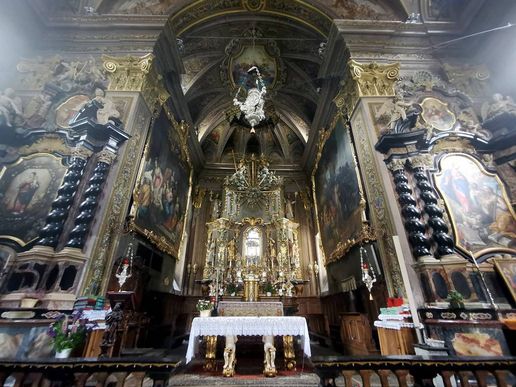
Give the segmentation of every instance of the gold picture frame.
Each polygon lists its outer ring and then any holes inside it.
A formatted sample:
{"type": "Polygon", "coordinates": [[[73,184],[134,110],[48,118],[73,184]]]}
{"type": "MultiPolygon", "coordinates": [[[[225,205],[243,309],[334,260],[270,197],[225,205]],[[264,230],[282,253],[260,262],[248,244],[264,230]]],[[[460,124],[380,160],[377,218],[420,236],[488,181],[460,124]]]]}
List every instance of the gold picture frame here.
{"type": "Polygon", "coordinates": [[[435,98],[430,97],[423,100],[420,105],[422,109],[421,117],[425,122],[433,128],[440,131],[448,131],[452,130],[456,122],[456,118],[453,112],[448,109],[448,105],[439,100],[435,98]]]}
{"type": "Polygon", "coordinates": [[[505,284],[509,290],[514,301],[516,302],[516,257],[514,258],[497,258],[493,259],[494,266],[502,278],[505,284]]]}

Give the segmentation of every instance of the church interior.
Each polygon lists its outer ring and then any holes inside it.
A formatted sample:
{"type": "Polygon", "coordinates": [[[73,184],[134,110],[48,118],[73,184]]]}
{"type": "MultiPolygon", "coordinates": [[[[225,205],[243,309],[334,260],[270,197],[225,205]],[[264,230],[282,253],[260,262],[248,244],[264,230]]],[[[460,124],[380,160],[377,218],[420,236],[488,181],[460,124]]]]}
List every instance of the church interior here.
{"type": "Polygon", "coordinates": [[[516,384],[516,74],[516,4],[509,0],[80,0],[6,0],[0,7],[0,386],[198,386],[202,385],[283,386],[506,386],[516,384]]]}

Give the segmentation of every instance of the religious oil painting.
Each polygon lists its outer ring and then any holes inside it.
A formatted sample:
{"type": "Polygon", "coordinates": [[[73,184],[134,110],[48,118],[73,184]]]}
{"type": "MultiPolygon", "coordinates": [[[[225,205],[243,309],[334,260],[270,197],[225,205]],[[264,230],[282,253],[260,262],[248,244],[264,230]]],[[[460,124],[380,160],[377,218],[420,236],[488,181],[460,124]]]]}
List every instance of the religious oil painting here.
{"type": "Polygon", "coordinates": [[[244,46],[239,54],[238,54],[232,59],[230,64],[232,80],[236,86],[246,90],[251,88],[256,87],[256,78],[254,71],[250,73],[247,71],[254,66],[258,68],[265,84],[268,88],[273,86],[276,78],[277,66],[276,60],[268,54],[264,46],[258,45],[256,46],[244,46]]]}
{"type": "Polygon", "coordinates": [[[456,118],[454,114],[448,108],[446,104],[435,98],[426,98],[421,102],[422,111],[421,116],[426,123],[436,129],[440,131],[448,131],[452,129],[456,122],[456,118]]]}
{"type": "Polygon", "coordinates": [[[452,355],[463,356],[505,356],[509,355],[507,343],[501,330],[492,328],[482,327],[465,326],[463,327],[451,328],[444,330],[444,340],[452,355]]]}
{"type": "Polygon", "coordinates": [[[514,258],[498,258],[493,260],[495,267],[499,274],[502,278],[504,282],[512,296],[514,302],[516,302],[516,257],[514,258]]]}
{"type": "Polygon", "coordinates": [[[342,119],[338,118],[333,130],[324,144],[321,155],[314,178],[318,218],[321,233],[324,252],[329,262],[339,258],[344,254],[344,246],[348,244],[347,241],[355,238],[362,228],[360,202],[361,198],[360,187],[350,135],[342,119]]]}
{"type": "Polygon", "coordinates": [[[435,179],[437,187],[444,199],[453,223],[456,245],[463,250],[472,252],[477,257],[494,250],[514,252],[516,247],[516,219],[515,214],[509,202],[503,185],[496,175],[486,172],[477,160],[469,156],[458,154],[453,154],[444,157],[440,162],[440,172],[435,175],[435,179]]]}
{"type": "Polygon", "coordinates": [[[48,329],[48,323],[41,325],[34,325],[22,323],[17,324],[0,328],[0,359],[28,359],[47,358],[52,356],[53,350],[52,340],[47,333],[48,329]]]}
{"type": "Polygon", "coordinates": [[[180,137],[176,128],[172,127],[163,114],[152,128],[137,187],[134,198],[133,212],[136,229],[142,232],[166,252],[177,258],[184,223],[189,185],[189,167],[182,152],[180,137]]]}
{"type": "Polygon", "coordinates": [[[62,159],[50,154],[38,154],[26,158],[22,158],[14,164],[3,167],[0,177],[0,236],[10,239],[23,246],[37,237],[40,230],[45,224],[45,219],[51,208],[52,201],[56,198],[58,189],[61,184],[67,167],[62,163],[62,159]]]}

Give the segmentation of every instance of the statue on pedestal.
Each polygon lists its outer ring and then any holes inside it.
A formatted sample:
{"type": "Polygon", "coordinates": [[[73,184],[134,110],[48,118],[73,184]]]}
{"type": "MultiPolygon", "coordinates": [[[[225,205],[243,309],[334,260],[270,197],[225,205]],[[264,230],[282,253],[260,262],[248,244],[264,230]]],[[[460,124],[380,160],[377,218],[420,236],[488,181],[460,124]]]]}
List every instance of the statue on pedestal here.
{"type": "Polygon", "coordinates": [[[230,335],[226,337],[226,342],[224,352],[224,356],[223,375],[227,377],[233,377],[235,372],[236,358],[236,348],[237,336],[230,335]]]}
{"type": "Polygon", "coordinates": [[[264,369],[263,374],[268,377],[276,376],[277,372],[275,365],[276,350],[274,346],[274,338],[271,334],[263,337],[264,347],[264,369]]]}

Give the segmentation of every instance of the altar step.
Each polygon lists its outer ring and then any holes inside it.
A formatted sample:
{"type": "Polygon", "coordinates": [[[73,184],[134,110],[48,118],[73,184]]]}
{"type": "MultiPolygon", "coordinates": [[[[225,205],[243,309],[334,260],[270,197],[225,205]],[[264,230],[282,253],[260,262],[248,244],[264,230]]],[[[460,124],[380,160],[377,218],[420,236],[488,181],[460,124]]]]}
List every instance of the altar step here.
{"type": "Polygon", "coordinates": [[[207,376],[196,374],[182,374],[173,376],[169,381],[171,386],[199,387],[218,386],[230,386],[234,387],[261,386],[302,387],[315,387],[319,386],[320,381],[318,377],[315,373],[302,373],[297,375],[287,376],[279,376],[272,378],[267,378],[261,375],[235,375],[235,377],[227,378],[220,376],[207,376]]]}

